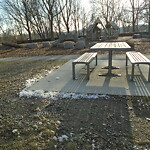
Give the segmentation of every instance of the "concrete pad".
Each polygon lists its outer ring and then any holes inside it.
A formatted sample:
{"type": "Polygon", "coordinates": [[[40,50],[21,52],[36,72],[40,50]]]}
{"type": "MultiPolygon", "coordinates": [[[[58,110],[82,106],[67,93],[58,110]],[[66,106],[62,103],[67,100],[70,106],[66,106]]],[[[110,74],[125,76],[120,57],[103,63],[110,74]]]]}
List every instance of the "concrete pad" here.
{"type": "Polygon", "coordinates": [[[57,70],[53,71],[53,72],[36,83],[27,89],[28,90],[33,91],[38,90],[42,90],[46,92],[50,91],[53,92],[77,93],[86,94],[102,94],[119,95],[123,95],[144,96],[150,96],[150,82],[147,81],[148,75],[148,65],[145,65],[135,66],[135,76],[134,81],[130,81],[131,70],[131,66],[130,62],[127,68],[125,65],[125,56],[124,59],[118,59],[120,60],[114,59],[113,61],[113,65],[118,67],[119,65],[120,69],[114,69],[112,73],[121,74],[121,77],[108,77],[98,76],[98,74],[100,74],[107,73],[108,69],[101,69],[102,67],[107,66],[108,62],[107,60],[98,60],[98,65],[94,69],[95,61],[91,62],[91,67],[94,68],[91,73],[90,76],[90,80],[86,80],[86,67],[83,65],[76,65],[76,75],[77,79],[75,80],[72,79],[72,63],[73,59],[69,61],[62,66],[57,70]]]}

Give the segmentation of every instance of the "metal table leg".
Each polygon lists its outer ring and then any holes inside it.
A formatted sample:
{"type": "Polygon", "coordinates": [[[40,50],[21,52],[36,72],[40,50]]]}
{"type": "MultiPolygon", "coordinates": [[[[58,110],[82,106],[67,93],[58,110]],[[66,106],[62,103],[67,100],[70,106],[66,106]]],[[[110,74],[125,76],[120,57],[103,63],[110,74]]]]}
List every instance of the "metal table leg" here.
{"type": "MultiPolygon", "coordinates": [[[[107,70],[108,68],[108,73],[104,74],[99,74],[99,76],[109,76],[113,77],[117,76],[121,76],[121,74],[114,74],[112,73],[112,69],[114,69],[114,66],[112,66],[112,50],[109,51],[108,60],[108,65],[107,70]]],[[[116,67],[115,67],[115,69],[120,69],[116,67]]]]}

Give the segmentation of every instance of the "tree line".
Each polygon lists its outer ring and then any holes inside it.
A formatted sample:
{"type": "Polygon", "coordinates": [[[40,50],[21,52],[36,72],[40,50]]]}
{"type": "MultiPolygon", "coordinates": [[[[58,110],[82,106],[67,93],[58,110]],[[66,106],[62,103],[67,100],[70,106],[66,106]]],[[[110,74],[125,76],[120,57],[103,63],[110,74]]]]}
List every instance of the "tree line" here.
{"type": "Polygon", "coordinates": [[[11,24],[11,26],[7,26],[7,31],[12,31],[18,35],[19,35],[22,40],[24,34],[27,33],[29,40],[33,39],[34,34],[35,35],[42,39],[46,39],[49,38],[53,40],[54,38],[64,32],[70,32],[73,30],[77,33],[82,30],[84,34],[85,30],[90,23],[93,23],[96,18],[99,17],[101,21],[105,24],[109,22],[114,22],[120,26],[125,27],[131,25],[133,27],[132,31],[135,32],[139,22],[148,23],[149,25],[149,34],[150,32],[150,0],[127,0],[130,6],[126,6],[121,0],[90,0],[91,11],[89,12],[82,6],[80,0],[2,0],[0,9],[6,14],[0,16],[0,28],[1,32],[5,33],[4,24],[6,29],[6,24],[11,24]]]}

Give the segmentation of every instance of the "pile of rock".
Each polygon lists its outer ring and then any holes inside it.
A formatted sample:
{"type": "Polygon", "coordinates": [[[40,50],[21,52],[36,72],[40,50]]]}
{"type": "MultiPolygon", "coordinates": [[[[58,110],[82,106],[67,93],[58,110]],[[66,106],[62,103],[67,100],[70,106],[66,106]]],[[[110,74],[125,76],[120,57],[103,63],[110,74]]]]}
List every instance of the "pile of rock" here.
{"type": "Polygon", "coordinates": [[[67,49],[82,49],[86,48],[85,40],[81,38],[79,39],[77,36],[77,34],[70,33],[64,34],[65,33],[61,34],[58,40],[54,41],[45,41],[40,43],[40,47],[38,43],[34,43],[28,44],[24,47],[29,49],[40,48],[38,47],[42,48],[48,48],[55,47],[67,49]]]}
{"type": "Polygon", "coordinates": [[[62,33],[57,41],[53,42],[53,46],[56,46],[60,48],[69,49],[82,49],[86,48],[85,40],[83,39],[78,39],[76,34],[69,33],[65,34],[63,32],[63,35],[62,33]]]}

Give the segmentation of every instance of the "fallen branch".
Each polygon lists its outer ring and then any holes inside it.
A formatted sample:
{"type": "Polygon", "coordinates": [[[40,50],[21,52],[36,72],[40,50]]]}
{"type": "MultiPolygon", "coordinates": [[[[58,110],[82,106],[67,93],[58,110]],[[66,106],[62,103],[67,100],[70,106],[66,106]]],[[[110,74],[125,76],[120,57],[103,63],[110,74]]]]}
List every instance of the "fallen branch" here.
{"type": "Polygon", "coordinates": [[[23,48],[23,46],[13,43],[3,43],[1,44],[6,46],[18,48],[23,48]]]}

